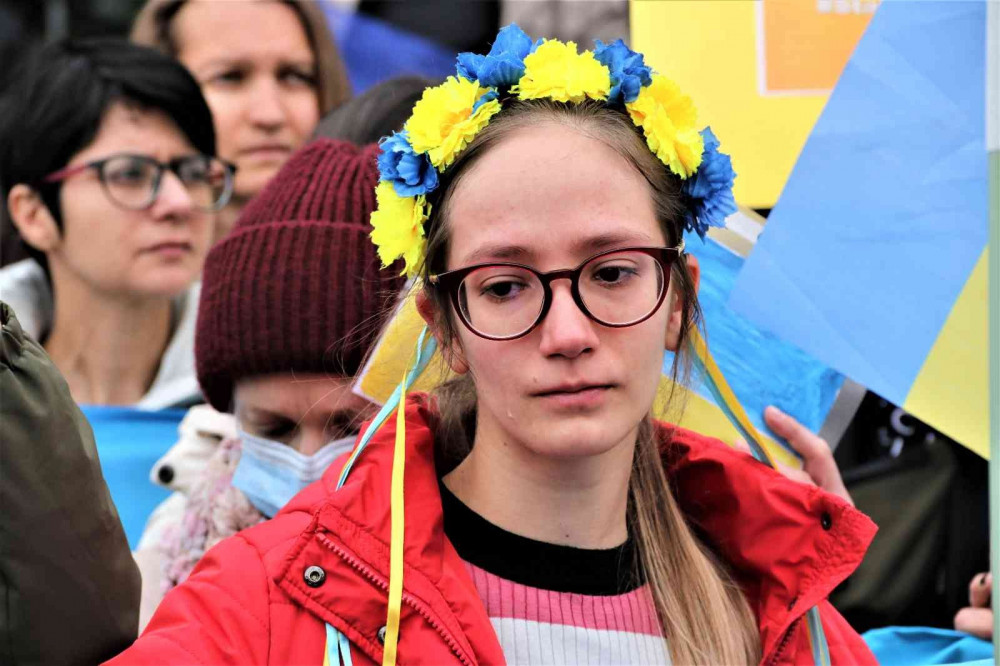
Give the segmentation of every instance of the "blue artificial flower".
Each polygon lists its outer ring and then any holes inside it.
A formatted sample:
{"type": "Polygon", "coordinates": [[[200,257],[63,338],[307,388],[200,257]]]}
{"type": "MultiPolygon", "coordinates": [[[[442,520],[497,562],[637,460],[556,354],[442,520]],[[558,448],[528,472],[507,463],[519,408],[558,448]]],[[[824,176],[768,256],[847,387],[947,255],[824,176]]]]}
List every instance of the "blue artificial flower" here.
{"type": "Polygon", "coordinates": [[[610,104],[619,103],[632,103],[637,97],[642,86],[651,84],[651,68],[645,65],[642,54],[633,51],[627,47],[621,39],[605,46],[600,40],[595,40],[594,58],[609,68],[612,86],[608,100],[610,104]]]}
{"type": "Polygon", "coordinates": [[[493,100],[497,100],[499,96],[496,90],[491,89],[479,97],[479,98],[475,103],[472,109],[472,115],[474,115],[482,105],[493,100]]]}
{"type": "Polygon", "coordinates": [[[515,24],[511,24],[500,30],[490,52],[485,56],[468,52],[460,53],[457,59],[457,73],[468,80],[477,81],[484,87],[508,87],[517,83],[525,72],[524,58],[534,50],[535,46],[528,35],[515,24]]]}
{"type": "Polygon", "coordinates": [[[701,163],[696,173],[684,181],[684,193],[688,196],[690,208],[688,213],[686,227],[704,238],[710,226],[724,227],[726,217],[736,212],[737,208],[732,191],[735,175],[729,155],[718,152],[719,141],[707,126],[701,133],[704,144],[701,163]]]}
{"type": "Polygon", "coordinates": [[[411,146],[407,133],[403,131],[394,133],[380,141],[381,150],[377,160],[381,181],[391,181],[397,194],[402,197],[409,197],[429,193],[438,187],[438,175],[426,154],[417,154],[411,146]]]}

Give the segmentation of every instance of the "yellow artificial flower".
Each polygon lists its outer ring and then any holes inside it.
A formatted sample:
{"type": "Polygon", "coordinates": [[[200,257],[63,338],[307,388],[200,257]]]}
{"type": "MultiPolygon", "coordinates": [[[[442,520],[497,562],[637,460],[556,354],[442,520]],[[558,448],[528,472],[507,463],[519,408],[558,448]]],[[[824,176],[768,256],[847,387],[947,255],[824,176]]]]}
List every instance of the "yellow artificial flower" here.
{"type": "Polygon", "coordinates": [[[414,108],[410,118],[404,125],[415,153],[427,153],[431,163],[442,172],[501,108],[497,100],[488,101],[473,112],[473,108],[478,99],[490,90],[464,78],[451,76],[443,84],[426,89],[414,108]]]}
{"type": "Polygon", "coordinates": [[[402,197],[397,194],[391,181],[380,181],[376,189],[377,209],[371,216],[371,223],[374,228],[370,235],[384,268],[401,257],[405,263],[403,273],[410,278],[416,273],[424,254],[425,238],[424,227],[429,211],[424,194],[414,197],[402,197]]]}
{"type": "Polygon", "coordinates": [[[578,54],[576,42],[563,43],[557,40],[545,40],[535,51],[524,58],[525,71],[519,82],[511,90],[523,100],[546,98],[557,101],[579,103],[589,98],[596,100],[607,100],[611,88],[610,73],[607,67],[596,60],[590,50],[578,54]]]}
{"type": "Polygon", "coordinates": [[[625,105],[634,123],[643,129],[649,147],[654,154],[676,174],[685,179],[696,171],[701,162],[703,149],[703,140],[696,128],[697,114],[691,98],[682,93],[676,83],[660,74],[654,74],[651,84],[642,88],[636,100],[625,105]]]}

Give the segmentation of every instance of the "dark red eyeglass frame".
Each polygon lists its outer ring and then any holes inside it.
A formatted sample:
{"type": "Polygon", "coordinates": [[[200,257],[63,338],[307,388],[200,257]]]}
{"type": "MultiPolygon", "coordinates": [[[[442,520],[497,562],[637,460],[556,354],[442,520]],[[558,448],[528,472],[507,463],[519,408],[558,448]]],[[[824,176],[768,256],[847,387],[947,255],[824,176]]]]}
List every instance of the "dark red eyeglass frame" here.
{"type": "Polygon", "coordinates": [[[648,319],[659,309],[669,289],[671,266],[683,255],[684,245],[683,239],[678,246],[672,248],[660,247],[626,247],[602,251],[587,258],[574,269],[563,269],[543,273],[527,265],[509,262],[491,262],[464,267],[428,277],[428,284],[446,294],[463,325],[480,338],[497,341],[513,340],[527,335],[542,322],[550,309],[553,297],[551,283],[556,280],[568,278],[571,282],[571,294],[578,308],[591,320],[609,328],[624,328],[636,325],[648,319]],[[622,252],[640,252],[656,259],[664,273],[664,285],[656,303],[646,315],[634,321],[616,324],[606,322],[596,317],[586,306],[579,291],[579,279],[585,266],[599,257],[622,252]],[[538,278],[543,288],[544,300],[536,320],[522,332],[508,336],[491,336],[478,331],[467,319],[459,302],[459,288],[465,277],[474,271],[491,266],[504,266],[527,270],[538,278]]]}

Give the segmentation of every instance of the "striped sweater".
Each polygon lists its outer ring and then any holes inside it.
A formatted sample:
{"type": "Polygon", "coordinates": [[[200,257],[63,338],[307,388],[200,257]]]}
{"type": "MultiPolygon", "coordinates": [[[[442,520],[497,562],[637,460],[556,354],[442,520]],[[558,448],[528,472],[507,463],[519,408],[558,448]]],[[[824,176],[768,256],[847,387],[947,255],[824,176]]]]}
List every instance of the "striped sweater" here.
{"type": "Polygon", "coordinates": [[[490,523],[463,504],[441,484],[445,531],[465,563],[498,637],[509,665],[561,664],[669,664],[662,631],[646,584],[634,574],[634,543],[630,540],[618,547],[605,550],[587,550],[544,543],[516,535],[490,523]]]}

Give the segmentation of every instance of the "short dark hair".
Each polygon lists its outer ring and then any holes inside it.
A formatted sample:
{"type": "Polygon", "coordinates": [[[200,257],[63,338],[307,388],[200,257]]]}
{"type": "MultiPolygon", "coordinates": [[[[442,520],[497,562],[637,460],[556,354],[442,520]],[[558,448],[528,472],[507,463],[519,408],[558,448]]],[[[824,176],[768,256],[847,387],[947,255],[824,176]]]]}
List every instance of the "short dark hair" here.
{"type": "MultiPolygon", "coordinates": [[[[107,109],[116,102],[132,103],[142,108],[160,110],[172,119],[198,152],[215,156],[215,137],[211,113],[196,81],[179,62],[150,48],[136,45],[121,39],[71,39],[56,42],[33,49],[20,58],[8,76],[0,98],[0,191],[3,197],[0,216],[5,227],[10,224],[6,200],[12,186],[22,182],[34,186],[57,221],[61,224],[57,184],[43,186],[39,181],[47,175],[65,166],[71,157],[93,141],[107,109]]],[[[28,253],[45,266],[44,256],[28,247],[28,253]]]]}

